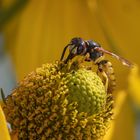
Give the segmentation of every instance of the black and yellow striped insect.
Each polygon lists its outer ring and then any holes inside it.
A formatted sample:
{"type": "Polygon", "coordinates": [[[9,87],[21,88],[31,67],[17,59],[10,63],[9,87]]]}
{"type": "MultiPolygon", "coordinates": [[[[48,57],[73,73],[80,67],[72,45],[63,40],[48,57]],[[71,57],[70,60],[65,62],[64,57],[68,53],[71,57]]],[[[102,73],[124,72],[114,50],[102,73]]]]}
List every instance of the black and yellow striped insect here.
{"type": "Polygon", "coordinates": [[[86,40],[86,41],[81,38],[77,37],[76,37],[71,40],[71,41],[64,49],[61,57],[61,61],[63,61],[64,56],[67,49],[68,47],[69,49],[69,54],[65,60],[64,58],[64,62],[66,63],[71,59],[78,55],[87,56],[88,53],[88,57],[85,57],[85,61],[93,61],[96,66],[97,64],[98,68],[98,72],[96,73],[101,73],[105,80],[105,85],[107,93],[108,92],[112,92],[116,84],[115,79],[114,70],[112,66],[112,63],[107,60],[105,60],[105,55],[103,54],[108,54],[114,57],[120,61],[121,61],[123,65],[130,67],[132,67],[132,63],[127,60],[124,58],[106,50],[101,47],[97,42],[90,40],[86,40]],[[112,91],[107,91],[110,90],[112,91]],[[109,87],[111,88],[108,88],[109,87]]]}

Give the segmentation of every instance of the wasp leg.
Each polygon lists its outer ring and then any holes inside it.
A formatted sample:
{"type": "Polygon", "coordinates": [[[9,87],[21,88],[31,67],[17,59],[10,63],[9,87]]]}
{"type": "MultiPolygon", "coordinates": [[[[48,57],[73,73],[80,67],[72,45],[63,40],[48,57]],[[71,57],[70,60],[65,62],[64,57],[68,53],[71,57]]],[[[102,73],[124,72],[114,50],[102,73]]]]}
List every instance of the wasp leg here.
{"type": "Polygon", "coordinates": [[[89,54],[88,54],[86,55],[85,56],[84,61],[91,62],[92,60],[89,56],[89,54]]]}
{"type": "Polygon", "coordinates": [[[107,92],[113,92],[114,89],[116,85],[116,81],[114,73],[114,70],[112,66],[112,63],[107,60],[103,60],[99,62],[98,65],[98,70],[101,74],[103,78],[103,83],[104,81],[107,92]]]}
{"type": "Polygon", "coordinates": [[[103,71],[103,67],[102,60],[98,65],[98,69],[97,74],[99,75],[100,72],[102,79],[103,77],[103,81],[105,85],[105,89],[107,93],[108,89],[108,81],[109,83],[108,77],[104,70],[103,71]]]}

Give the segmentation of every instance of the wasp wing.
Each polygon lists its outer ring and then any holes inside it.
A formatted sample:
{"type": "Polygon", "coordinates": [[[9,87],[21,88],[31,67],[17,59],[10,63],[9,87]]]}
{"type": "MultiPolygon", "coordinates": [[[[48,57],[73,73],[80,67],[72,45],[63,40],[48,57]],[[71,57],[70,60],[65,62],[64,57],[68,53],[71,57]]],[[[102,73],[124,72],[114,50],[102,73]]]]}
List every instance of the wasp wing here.
{"type": "Polygon", "coordinates": [[[106,50],[101,47],[95,47],[94,49],[98,51],[101,51],[102,52],[110,55],[122,62],[123,65],[130,67],[134,66],[133,65],[131,62],[124,58],[111,52],[106,50]]]}

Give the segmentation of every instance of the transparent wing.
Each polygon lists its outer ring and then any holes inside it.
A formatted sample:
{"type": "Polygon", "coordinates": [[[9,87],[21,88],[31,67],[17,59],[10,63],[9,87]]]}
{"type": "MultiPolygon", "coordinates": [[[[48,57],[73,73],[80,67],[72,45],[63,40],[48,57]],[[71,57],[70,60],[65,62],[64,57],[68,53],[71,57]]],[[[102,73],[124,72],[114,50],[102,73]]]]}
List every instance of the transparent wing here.
{"type": "Polygon", "coordinates": [[[102,52],[110,55],[122,62],[122,64],[129,67],[133,67],[133,64],[131,62],[124,58],[111,52],[106,50],[101,47],[95,47],[94,49],[98,51],[101,51],[102,52]]]}

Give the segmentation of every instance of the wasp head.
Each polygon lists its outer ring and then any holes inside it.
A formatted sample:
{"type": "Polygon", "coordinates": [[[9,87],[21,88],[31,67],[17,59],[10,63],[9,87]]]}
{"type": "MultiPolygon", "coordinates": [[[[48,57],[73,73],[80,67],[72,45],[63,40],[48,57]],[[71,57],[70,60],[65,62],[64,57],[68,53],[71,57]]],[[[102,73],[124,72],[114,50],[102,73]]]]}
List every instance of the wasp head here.
{"type": "Polygon", "coordinates": [[[72,39],[70,44],[71,44],[69,47],[70,53],[74,55],[78,55],[82,54],[85,49],[85,41],[81,38],[76,37],[72,39]]]}

